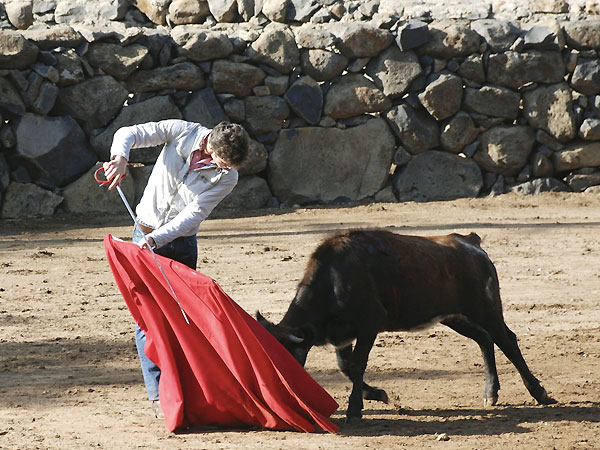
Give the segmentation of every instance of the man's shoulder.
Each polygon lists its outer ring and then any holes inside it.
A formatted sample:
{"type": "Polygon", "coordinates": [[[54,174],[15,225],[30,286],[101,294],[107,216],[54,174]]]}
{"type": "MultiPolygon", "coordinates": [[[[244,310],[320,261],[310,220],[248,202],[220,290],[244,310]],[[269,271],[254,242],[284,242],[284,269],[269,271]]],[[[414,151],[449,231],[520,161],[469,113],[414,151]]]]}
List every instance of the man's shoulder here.
{"type": "Polygon", "coordinates": [[[188,121],[181,119],[166,119],[159,122],[163,126],[178,130],[182,132],[196,132],[201,133],[210,131],[210,129],[201,124],[197,122],[188,121]]]}

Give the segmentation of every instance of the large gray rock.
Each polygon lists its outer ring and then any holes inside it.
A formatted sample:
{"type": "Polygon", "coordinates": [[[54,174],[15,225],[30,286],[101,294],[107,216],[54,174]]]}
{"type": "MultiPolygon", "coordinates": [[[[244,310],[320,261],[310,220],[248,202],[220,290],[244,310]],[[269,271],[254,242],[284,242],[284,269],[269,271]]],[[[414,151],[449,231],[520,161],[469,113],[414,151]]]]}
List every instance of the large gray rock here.
{"type": "Polygon", "coordinates": [[[546,26],[536,25],[528,30],[523,37],[524,42],[524,46],[526,49],[551,50],[559,50],[564,44],[564,39],[561,29],[554,30],[546,26]]]}
{"type": "Polygon", "coordinates": [[[556,51],[534,51],[520,53],[510,51],[499,54],[490,55],[488,63],[488,74],[487,78],[490,83],[499,84],[514,89],[518,89],[529,83],[534,82],[548,84],[561,82],[567,72],[560,53],[556,51]]]}
{"type": "Polygon", "coordinates": [[[360,74],[347,74],[342,77],[339,82],[335,83],[327,92],[325,98],[324,114],[330,116],[335,119],[347,118],[366,113],[387,111],[391,105],[391,100],[387,97],[370,81],[360,74]]]}
{"type": "Polygon", "coordinates": [[[428,42],[432,38],[427,23],[416,19],[411,19],[398,27],[396,36],[396,42],[400,50],[404,52],[414,49],[428,42]]]}
{"type": "Polygon", "coordinates": [[[34,23],[33,12],[33,2],[30,0],[14,0],[5,2],[5,8],[8,19],[14,27],[20,30],[24,30],[30,27],[34,23]]]}
{"type": "Polygon", "coordinates": [[[41,216],[49,216],[53,215],[58,205],[63,201],[63,197],[41,188],[33,184],[25,183],[11,182],[4,194],[4,199],[1,211],[1,218],[8,219],[41,216]]]}
{"type": "Polygon", "coordinates": [[[19,115],[25,114],[26,110],[25,104],[21,96],[10,81],[6,78],[0,76],[0,113],[9,113],[19,115]]]}
{"type": "Polygon", "coordinates": [[[205,87],[204,75],[200,68],[191,62],[184,62],[170,66],[157,68],[150,70],[143,70],[137,71],[130,76],[126,83],[129,90],[136,93],[158,91],[165,89],[175,89],[187,91],[194,91],[205,87]]]}
{"type": "Polygon", "coordinates": [[[285,18],[286,22],[290,21],[295,22],[307,22],[310,18],[320,6],[314,2],[310,1],[302,0],[286,0],[286,14],[285,18]]]}
{"type": "MultiPolygon", "coordinates": [[[[81,34],[88,43],[94,43],[102,41],[108,41],[117,42],[124,46],[134,42],[142,36],[142,29],[135,27],[127,27],[123,22],[113,22],[109,23],[101,22],[100,24],[92,25],[81,23],[73,23],[72,25],[75,30],[81,34]]],[[[150,33],[156,33],[153,29],[150,33]]]]}
{"type": "Polygon", "coordinates": [[[598,60],[594,59],[580,59],[578,62],[572,75],[571,84],[574,89],[586,95],[595,95],[600,93],[600,64],[598,60]]]}
{"type": "Polygon", "coordinates": [[[340,23],[328,24],[327,29],[338,38],[336,45],[345,56],[352,59],[357,58],[373,57],[379,54],[393,42],[393,35],[387,30],[381,29],[369,24],[356,22],[347,23],[340,23]]]}
{"type": "MultiPolygon", "coordinates": [[[[63,207],[66,212],[83,214],[88,213],[121,214],[127,214],[127,211],[119,195],[116,190],[108,191],[107,187],[100,186],[94,179],[94,173],[102,164],[97,164],[75,181],[64,188],[63,193],[64,198],[63,207]]],[[[120,184],[122,190],[130,204],[135,208],[135,184],[132,176],[127,176],[120,184]]],[[[127,174],[131,174],[128,169],[127,174]]]]}
{"type": "Polygon", "coordinates": [[[304,49],[328,49],[334,47],[336,42],[336,38],[334,34],[325,27],[313,24],[302,24],[304,25],[292,28],[295,35],[296,42],[298,46],[304,49]]]}
{"type": "Polygon", "coordinates": [[[268,159],[268,152],[263,144],[252,139],[250,139],[248,154],[246,159],[242,167],[238,169],[240,176],[244,177],[260,173],[266,168],[268,159]]]}
{"type": "Polygon", "coordinates": [[[213,90],[210,88],[206,88],[197,91],[191,95],[190,99],[183,110],[183,115],[186,120],[199,123],[207,127],[211,128],[223,121],[228,121],[229,119],[223,110],[215,95],[213,90]]]}
{"type": "Polygon", "coordinates": [[[230,119],[235,122],[242,122],[246,119],[245,106],[244,101],[240,99],[234,98],[230,98],[225,100],[223,104],[223,108],[225,112],[230,119]]]}
{"type": "Polygon", "coordinates": [[[428,84],[425,90],[418,97],[420,101],[425,108],[432,116],[438,120],[443,120],[454,115],[461,107],[463,91],[463,82],[461,78],[452,74],[442,74],[428,84]]]}
{"type": "Polygon", "coordinates": [[[126,46],[110,43],[98,42],[90,45],[86,57],[89,63],[93,66],[101,69],[106,73],[120,80],[124,80],[130,76],[139,66],[148,54],[148,49],[144,46],[137,44],[133,44],[126,46]]]}
{"type": "Polygon", "coordinates": [[[390,124],[393,131],[398,137],[405,148],[412,154],[416,154],[421,153],[438,146],[440,133],[438,124],[428,113],[421,109],[415,109],[406,104],[401,104],[392,108],[386,113],[386,117],[390,124]]]}
{"type": "Polygon", "coordinates": [[[469,114],[460,110],[458,113],[442,125],[440,137],[440,145],[446,150],[455,153],[459,153],[469,144],[475,140],[479,132],[479,128],[476,128],[469,114]]]}
{"type": "Polygon", "coordinates": [[[217,22],[233,22],[237,16],[238,12],[237,4],[237,0],[207,0],[211,14],[212,14],[217,22]]]}
{"type": "Polygon", "coordinates": [[[251,94],[254,87],[262,83],[267,74],[261,69],[250,64],[244,63],[238,63],[226,60],[218,60],[213,63],[212,70],[209,77],[215,93],[220,94],[232,94],[239,97],[244,97],[251,94]]]}
{"type": "Polygon", "coordinates": [[[333,51],[320,49],[309,49],[301,51],[300,58],[300,64],[303,72],[312,78],[317,81],[326,81],[342,74],[348,65],[349,59],[342,55],[333,51]]]}
{"type": "MultiPolygon", "coordinates": [[[[122,19],[124,17],[130,2],[127,0],[100,0],[83,2],[79,0],[61,0],[56,3],[56,7],[54,11],[54,19],[58,24],[69,23],[104,23],[111,21],[122,19]]],[[[139,3],[165,2],[167,0],[140,0],[139,3]]]]}
{"type": "Polygon", "coordinates": [[[269,76],[265,77],[264,82],[264,86],[268,89],[270,94],[273,95],[280,96],[284,95],[287,90],[289,86],[289,77],[285,76],[269,76]]]}
{"type": "Polygon", "coordinates": [[[88,133],[93,129],[102,127],[112,120],[121,109],[128,96],[128,91],[112,77],[108,76],[94,77],[80,83],[65,87],[59,89],[58,95],[54,110],[54,114],[71,116],[83,123],[83,127],[88,133]]]}
{"type": "Polygon", "coordinates": [[[171,32],[171,36],[178,47],[178,54],[196,62],[206,61],[215,59],[226,58],[233,52],[233,45],[227,35],[221,32],[208,30],[204,27],[200,25],[182,25],[174,28],[171,32]]]}
{"type": "Polygon", "coordinates": [[[287,8],[288,4],[286,1],[276,0],[264,0],[262,11],[263,13],[270,21],[283,23],[286,19],[287,8]]]}
{"type": "Polygon", "coordinates": [[[568,185],[554,178],[540,178],[511,187],[510,191],[520,195],[537,195],[543,192],[567,192],[571,191],[568,185]]]}
{"type": "Polygon", "coordinates": [[[316,125],[320,121],[323,104],[323,95],[320,87],[317,82],[308,76],[303,76],[293,83],[285,93],[284,97],[292,111],[308,123],[312,125],[316,125]]]}
{"type": "Polygon", "coordinates": [[[472,160],[460,157],[446,152],[432,151],[414,156],[405,167],[400,170],[394,177],[393,186],[399,202],[416,201],[420,202],[424,201],[447,200],[465,197],[476,197],[483,186],[483,181],[480,169],[472,160]]]}
{"type": "Polygon", "coordinates": [[[41,84],[38,91],[37,95],[30,105],[27,105],[30,107],[30,111],[39,114],[43,115],[47,115],[54,106],[58,93],[58,89],[56,85],[48,81],[44,80],[41,84]]]}
{"type": "Polygon", "coordinates": [[[557,173],[562,173],[571,171],[586,167],[600,167],[600,142],[593,142],[589,143],[579,143],[573,144],[565,148],[565,149],[554,152],[553,157],[554,166],[557,173]]]}
{"type": "Polygon", "coordinates": [[[290,73],[295,67],[299,65],[300,59],[299,50],[296,43],[294,34],[289,27],[275,23],[271,23],[264,29],[259,38],[250,45],[246,52],[246,56],[255,62],[265,64],[273,68],[281,73],[290,73]]]}
{"type": "Polygon", "coordinates": [[[551,13],[555,14],[566,13],[569,11],[569,2],[566,0],[530,0],[528,7],[532,13],[551,13]]]}
{"type": "Polygon", "coordinates": [[[466,56],[478,52],[480,44],[480,36],[470,28],[468,24],[463,22],[447,21],[441,21],[430,24],[429,28],[431,32],[431,40],[419,48],[419,54],[423,53],[438,58],[449,59],[460,56],[466,56]]]}
{"type": "Polygon", "coordinates": [[[587,140],[600,140],[600,119],[594,118],[589,118],[584,120],[579,129],[578,134],[582,139],[587,140]]]}
{"type": "Polygon", "coordinates": [[[595,170],[590,173],[572,174],[568,175],[565,180],[569,187],[574,191],[579,192],[583,192],[590,187],[600,185],[600,171],[595,170]]]}
{"type": "Polygon", "coordinates": [[[302,203],[308,201],[320,201],[329,202],[341,197],[353,200],[359,200],[373,195],[383,187],[387,179],[395,147],[393,135],[384,121],[380,119],[373,119],[362,125],[345,130],[334,128],[299,128],[282,130],[276,145],[269,158],[270,172],[270,183],[274,193],[280,201],[302,203]]]}
{"type": "Polygon", "coordinates": [[[246,119],[244,123],[245,127],[251,134],[256,135],[280,131],[284,121],[288,118],[290,111],[288,105],[282,98],[274,96],[264,96],[260,97],[254,96],[249,96],[244,99],[245,105],[246,119]]]}
{"type": "Polygon", "coordinates": [[[520,94],[509,89],[498,86],[484,86],[478,89],[474,88],[467,88],[465,91],[464,106],[467,111],[494,117],[500,117],[510,119],[516,119],[518,115],[520,106],[521,98],[520,94]]]}
{"type": "MultiPolygon", "coordinates": [[[[183,117],[181,113],[169,96],[157,96],[142,102],[132,104],[122,109],[118,115],[109,126],[97,135],[93,136],[90,141],[96,153],[98,161],[108,161],[110,158],[110,149],[114,134],[119,128],[146,122],[157,121],[168,119],[182,119],[183,117]]],[[[129,162],[154,163],[162,147],[163,146],[146,149],[136,149],[131,152],[129,162]]]]}
{"type": "Polygon", "coordinates": [[[187,24],[192,24],[201,22],[206,17],[211,14],[206,0],[173,0],[169,5],[167,18],[171,23],[176,25],[187,24]]]}
{"type": "Polygon", "coordinates": [[[480,150],[474,155],[473,159],[479,164],[481,168],[489,172],[498,173],[507,176],[514,176],[518,174],[526,164],[535,140],[534,132],[528,127],[524,126],[515,125],[513,126],[499,126],[486,131],[480,135],[480,150]]]}
{"type": "Polygon", "coordinates": [[[46,28],[34,28],[23,31],[22,34],[25,38],[33,43],[42,50],[49,50],[60,47],[75,48],[79,46],[84,40],[83,36],[77,31],[70,26],[65,24],[61,24],[46,28]]]}
{"type": "Polygon", "coordinates": [[[19,120],[16,128],[17,154],[27,160],[49,179],[59,186],[69,183],[91,167],[97,160],[83,131],[72,117],[44,117],[28,113],[19,120]]]}
{"type": "Polygon", "coordinates": [[[594,18],[590,18],[590,19],[567,21],[562,24],[563,26],[567,44],[581,50],[588,49],[600,49],[600,19],[594,18]]]}
{"type": "Polygon", "coordinates": [[[392,99],[402,97],[407,91],[414,80],[418,77],[423,74],[423,70],[415,53],[411,51],[401,51],[396,45],[392,45],[377,56],[372,59],[367,66],[366,72],[373,80],[377,87],[381,89],[385,95],[392,99]]]}
{"type": "Polygon", "coordinates": [[[560,142],[566,142],[574,138],[577,132],[577,122],[573,107],[571,88],[565,83],[559,83],[553,85],[540,87],[524,94],[524,114],[528,121],[531,127],[545,131],[560,142]]]}
{"type": "Polygon", "coordinates": [[[474,20],[471,24],[471,29],[481,36],[488,45],[491,51],[495,53],[501,52],[509,50],[521,32],[517,27],[510,22],[491,19],[474,20]]]}
{"type": "Polygon", "coordinates": [[[229,209],[242,210],[251,210],[265,208],[269,202],[272,196],[271,192],[267,183],[263,178],[256,176],[241,177],[236,186],[230,194],[222,200],[216,208],[216,211],[229,209]]]}
{"type": "Polygon", "coordinates": [[[153,22],[158,25],[166,25],[166,17],[168,13],[168,7],[171,0],[132,0],[132,3],[142,12],[153,22]]]}
{"type": "Polygon", "coordinates": [[[486,79],[482,56],[480,55],[470,55],[461,63],[459,67],[458,74],[462,77],[480,84],[484,83],[486,79]]]}
{"type": "Polygon", "coordinates": [[[20,69],[18,70],[28,69],[36,60],[40,49],[34,44],[26,39],[19,33],[9,30],[0,30],[0,69],[20,69]]]}
{"type": "Polygon", "coordinates": [[[82,60],[73,49],[67,49],[69,50],[55,54],[56,62],[55,67],[59,75],[59,79],[56,86],[62,87],[76,84],[84,81],[85,77],[82,60]]]}

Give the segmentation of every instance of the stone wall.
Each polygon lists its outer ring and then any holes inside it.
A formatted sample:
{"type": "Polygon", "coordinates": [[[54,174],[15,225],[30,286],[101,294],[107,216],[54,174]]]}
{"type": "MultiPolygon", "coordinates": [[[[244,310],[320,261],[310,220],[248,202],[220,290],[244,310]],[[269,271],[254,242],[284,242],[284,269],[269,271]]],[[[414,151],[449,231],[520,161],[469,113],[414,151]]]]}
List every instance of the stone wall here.
{"type": "MultiPolygon", "coordinates": [[[[0,218],[11,218],[67,212],[124,212],[118,196],[97,187],[91,175],[108,156],[113,134],[120,126],[169,118],[182,118],[213,126],[223,119],[242,123],[253,137],[251,156],[238,186],[219,208],[257,208],[299,204],[369,201],[426,201],[499,194],[510,191],[527,194],[548,190],[589,191],[600,185],[600,25],[594,1],[469,2],[296,0],[149,0],[45,1],[13,0],[0,6],[0,218]]],[[[138,199],[160,148],[132,150],[130,172],[122,187],[132,203],[138,199]]]]}

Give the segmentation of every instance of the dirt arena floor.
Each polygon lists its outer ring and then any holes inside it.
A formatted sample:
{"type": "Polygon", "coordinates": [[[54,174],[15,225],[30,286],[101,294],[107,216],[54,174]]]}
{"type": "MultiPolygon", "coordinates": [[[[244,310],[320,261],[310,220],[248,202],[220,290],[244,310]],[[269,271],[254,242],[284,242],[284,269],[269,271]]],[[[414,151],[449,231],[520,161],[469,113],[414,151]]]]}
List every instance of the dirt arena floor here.
{"type": "Polygon", "coordinates": [[[171,433],[150,413],[133,340],[134,323],[114,283],[105,255],[102,240],[107,233],[128,240],[132,228],[128,217],[57,217],[24,221],[0,221],[0,448],[5,449],[311,449],[344,450],[348,448],[398,449],[600,449],[600,195],[549,194],[523,197],[512,195],[438,203],[375,204],[346,208],[320,208],[262,211],[246,218],[221,213],[204,223],[199,234],[199,271],[214,278],[249,314],[258,309],[269,318],[278,322],[286,310],[312,250],[328,233],[346,228],[385,227],[405,234],[426,235],[477,232],[499,273],[506,322],[515,333],[530,368],[559,404],[539,407],[525,389],[515,369],[500,351],[496,351],[501,387],[498,407],[484,409],[481,396],[484,379],[482,360],[477,344],[440,325],[415,333],[381,333],[371,353],[365,380],[388,391],[390,404],[366,401],[363,422],[344,424],[350,384],[337,369],[333,348],[312,349],[305,368],[341,405],[332,418],[340,427],[339,434],[214,429],[197,429],[171,433]]]}

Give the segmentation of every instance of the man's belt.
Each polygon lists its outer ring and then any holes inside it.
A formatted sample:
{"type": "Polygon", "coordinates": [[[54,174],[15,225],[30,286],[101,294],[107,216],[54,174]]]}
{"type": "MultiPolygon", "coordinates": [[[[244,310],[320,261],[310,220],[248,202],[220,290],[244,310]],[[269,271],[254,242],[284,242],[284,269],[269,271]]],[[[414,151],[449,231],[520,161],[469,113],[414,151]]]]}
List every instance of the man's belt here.
{"type": "Polygon", "coordinates": [[[141,224],[139,224],[139,228],[146,234],[150,233],[155,230],[154,229],[149,227],[147,227],[141,224]]]}

